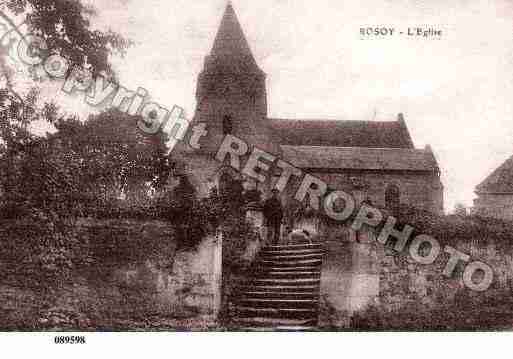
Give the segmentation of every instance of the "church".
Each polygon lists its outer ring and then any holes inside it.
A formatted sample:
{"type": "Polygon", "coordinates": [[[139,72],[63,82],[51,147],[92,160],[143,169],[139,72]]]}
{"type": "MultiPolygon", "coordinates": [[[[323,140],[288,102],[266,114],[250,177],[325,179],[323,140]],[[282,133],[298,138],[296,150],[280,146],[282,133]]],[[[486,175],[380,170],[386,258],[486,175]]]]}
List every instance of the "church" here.
{"type": "MultiPolygon", "coordinates": [[[[226,135],[233,135],[249,144],[274,155],[299,169],[324,181],[334,190],[343,190],[382,208],[404,204],[413,206],[439,214],[443,213],[443,186],[440,180],[440,169],[430,145],[422,149],[415,148],[403,113],[388,121],[345,121],[317,119],[309,120],[269,118],[268,113],[266,75],[258,65],[247,41],[232,5],[228,4],[224,14],[211,51],[205,58],[203,68],[198,78],[196,96],[197,105],[192,124],[206,123],[207,135],[201,139],[201,150],[192,149],[183,144],[174,148],[173,157],[182,160],[192,183],[201,195],[207,195],[214,186],[219,190],[229,186],[230,181],[241,181],[246,186],[257,186],[264,194],[268,194],[279,174],[274,174],[268,183],[260,184],[245,178],[228,166],[215,161],[215,156],[226,135]]],[[[283,200],[286,204],[290,197],[285,193],[283,200]]]]}

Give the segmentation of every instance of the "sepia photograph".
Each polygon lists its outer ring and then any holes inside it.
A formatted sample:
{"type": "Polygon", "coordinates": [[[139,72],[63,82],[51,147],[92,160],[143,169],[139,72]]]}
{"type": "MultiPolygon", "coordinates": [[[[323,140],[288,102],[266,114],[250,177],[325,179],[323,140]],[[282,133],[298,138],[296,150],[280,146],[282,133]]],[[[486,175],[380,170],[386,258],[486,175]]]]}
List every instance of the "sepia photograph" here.
{"type": "Polygon", "coordinates": [[[137,333],[134,338],[151,333],[276,333],[331,332],[348,341],[354,333],[439,332],[511,332],[513,321],[513,0],[375,0],[363,2],[352,0],[232,0],[6,0],[0,3],[0,332],[0,341],[18,333],[49,334],[48,344],[86,345],[95,333],[137,333]]]}

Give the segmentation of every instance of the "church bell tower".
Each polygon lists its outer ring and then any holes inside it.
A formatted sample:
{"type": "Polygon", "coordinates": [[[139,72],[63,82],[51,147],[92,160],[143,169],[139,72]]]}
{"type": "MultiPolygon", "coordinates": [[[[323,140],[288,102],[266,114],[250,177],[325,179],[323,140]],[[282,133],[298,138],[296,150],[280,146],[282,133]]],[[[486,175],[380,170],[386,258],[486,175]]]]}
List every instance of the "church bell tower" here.
{"type": "Polygon", "coordinates": [[[275,152],[267,123],[267,110],[266,75],[257,65],[231,3],[229,3],[225,11],[210,54],[205,58],[204,67],[198,78],[196,97],[197,105],[194,121],[196,123],[202,122],[207,124],[208,135],[202,139],[202,150],[208,153],[216,153],[225,136],[229,134],[236,136],[241,139],[264,150],[275,152]]]}

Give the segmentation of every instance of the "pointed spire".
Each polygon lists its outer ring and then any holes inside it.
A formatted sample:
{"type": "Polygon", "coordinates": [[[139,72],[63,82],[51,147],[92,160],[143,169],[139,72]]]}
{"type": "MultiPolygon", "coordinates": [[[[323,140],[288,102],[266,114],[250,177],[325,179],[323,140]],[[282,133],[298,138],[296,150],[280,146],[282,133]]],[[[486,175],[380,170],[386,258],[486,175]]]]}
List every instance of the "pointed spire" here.
{"type": "Polygon", "coordinates": [[[249,46],[231,3],[229,1],[222,19],[221,24],[215,39],[211,54],[213,56],[227,56],[239,58],[247,58],[250,62],[255,63],[255,61],[249,46]]]}

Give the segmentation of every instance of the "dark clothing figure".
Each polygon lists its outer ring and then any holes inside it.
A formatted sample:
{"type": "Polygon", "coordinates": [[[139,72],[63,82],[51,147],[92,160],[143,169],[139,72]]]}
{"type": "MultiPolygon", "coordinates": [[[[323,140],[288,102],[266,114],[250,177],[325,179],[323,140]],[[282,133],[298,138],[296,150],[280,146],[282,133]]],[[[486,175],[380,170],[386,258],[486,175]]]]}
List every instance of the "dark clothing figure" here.
{"type": "Polygon", "coordinates": [[[245,191],[243,195],[245,204],[254,203],[261,203],[261,200],[262,194],[259,190],[255,189],[251,189],[253,190],[249,190],[245,191]]]}
{"type": "Polygon", "coordinates": [[[268,239],[274,243],[278,243],[280,236],[280,231],[283,218],[283,209],[280,201],[278,197],[274,194],[271,198],[267,199],[264,203],[263,210],[264,217],[268,228],[268,239]]]}

